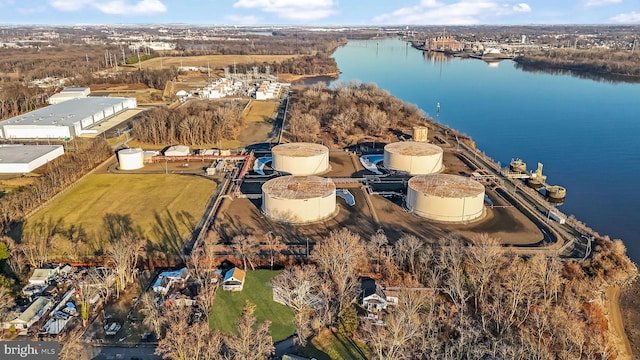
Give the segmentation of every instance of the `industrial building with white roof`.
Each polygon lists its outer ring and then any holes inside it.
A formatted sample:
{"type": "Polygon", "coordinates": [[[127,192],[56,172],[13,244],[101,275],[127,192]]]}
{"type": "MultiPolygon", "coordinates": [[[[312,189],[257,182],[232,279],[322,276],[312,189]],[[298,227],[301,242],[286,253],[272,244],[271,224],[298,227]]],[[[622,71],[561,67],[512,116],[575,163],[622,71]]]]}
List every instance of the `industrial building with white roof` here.
{"type": "Polygon", "coordinates": [[[92,127],[128,109],[137,108],[137,102],[135,98],[100,97],[89,97],[72,99],[21,115],[10,118],[0,122],[0,138],[5,139],[61,139],[77,137],[83,134],[98,133],[92,127]]]}
{"type": "Polygon", "coordinates": [[[0,145],[0,173],[28,173],[60,156],[64,155],[64,150],[62,145],[0,145]]]}

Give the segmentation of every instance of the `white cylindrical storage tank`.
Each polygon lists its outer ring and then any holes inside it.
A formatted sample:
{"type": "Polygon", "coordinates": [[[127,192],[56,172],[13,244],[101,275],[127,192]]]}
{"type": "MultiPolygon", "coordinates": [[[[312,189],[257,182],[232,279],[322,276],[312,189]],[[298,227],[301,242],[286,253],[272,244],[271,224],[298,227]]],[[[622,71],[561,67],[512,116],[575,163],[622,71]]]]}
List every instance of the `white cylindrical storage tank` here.
{"type": "Polygon", "coordinates": [[[298,176],[314,175],[323,173],[329,171],[329,149],[323,145],[311,143],[287,143],[278,145],[272,148],[272,168],[277,171],[298,176]]]}
{"type": "Polygon", "coordinates": [[[119,170],[134,170],[142,168],[144,163],[144,153],[142,149],[138,148],[130,148],[126,149],[123,149],[118,152],[119,170]]]}
{"type": "Polygon", "coordinates": [[[283,176],[267,181],[262,187],[262,212],[274,221],[296,224],[312,223],[330,218],[336,213],[336,186],[330,179],[313,176],[283,176]]]}
{"type": "Polygon", "coordinates": [[[413,142],[399,142],[388,144],[384,148],[384,167],[391,170],[403,171],[413,175],[422,175],[436,173],[442,170],[443,166],[443,151],[441,147],[428,143],[411,141],[413,142]]]}
{"type": "Polygon", "coordinates": [[[422,126],[417,126],[413,127],[413,141],[418,142],[427,142],[428,140],[428,127],[422,126]]]}
{"type": "Polygon", "coordinates": [[[408,183],[406,203],[408,209],[417,215],[432,220],[444,222],[465,222],[477,219],[484,215],[484,205],[485,189],[483,185],[476,181],[466,177],[444,174],[433,174],[412,177],[408,183]]]}

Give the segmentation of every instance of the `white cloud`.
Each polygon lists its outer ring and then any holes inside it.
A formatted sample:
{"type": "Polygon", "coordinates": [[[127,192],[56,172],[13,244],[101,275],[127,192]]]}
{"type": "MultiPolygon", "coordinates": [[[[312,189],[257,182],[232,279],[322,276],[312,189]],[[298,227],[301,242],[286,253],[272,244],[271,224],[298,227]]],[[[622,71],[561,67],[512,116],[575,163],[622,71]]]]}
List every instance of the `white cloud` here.
{"type": "Polygon", "coordinates": [[[0,0],[0,8],[5,7],[11,5],[13,5],[15,1],[13,0],[0,0]]]}
{"type": "Polygon", "coordinates": [[[512,7],[513,12],[516,13],[527,13],[531,12],[531,8],[528,4],[524,3],[520,3],[512,7]]]}
{"type": "Polygon", "coordinates": [[[632,11],[633,12],[619,14],[609,19],[612,21],[620,23],[640,23],[640,12],[632,11]]]}
{"type": "Polygon", "coordinates": [[[585,4],[586,7],[599,6],[615,4],[620,3],[623,1],[621,0],[587,0],[585,4]]]}
{"type": "Polygon", "coordinates": [[[110,1],[92,0],[49,0],[49,3],[52,7],[61,11],[77,11],[86,8],[94,8],[106,14],[125,15],[148,14],[162,13],[167,11],[166,6],[159,0],[139,0],[132,3],[126,0],[114,0],[110,1]]]}
{"type": "Polygon", "coordinates": [[[418,5],[398,9],[390,13],[377,16],[372,20],[378,23],[396,24],[455,25],[464,25],[481,24],[491,18],[508,15],[519,14],[531,12],[531,7],[525,3],[520,3],[514,6],[504,3],[488,0],[460,0],[454,3],[446,4],[433,0],[421,0],[418,5]]]}
{"type": "Polygon", "coordinates": [[[258,9],[267,13],[273,14],[279,18],[290,20],[305,21],[311,21],[326,18],[336,13],[333,0],[244,0],[238,0],[232,5],[235,8],[258,9]]]}

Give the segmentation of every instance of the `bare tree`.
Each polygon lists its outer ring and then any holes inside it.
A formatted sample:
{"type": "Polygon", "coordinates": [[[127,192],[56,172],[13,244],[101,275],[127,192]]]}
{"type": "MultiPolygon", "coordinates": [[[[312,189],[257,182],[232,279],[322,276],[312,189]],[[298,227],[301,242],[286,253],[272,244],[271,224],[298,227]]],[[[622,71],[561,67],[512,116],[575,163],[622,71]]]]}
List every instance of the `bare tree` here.
{"type": "Polygon", "coordinates": [[[292,308],[294,312],[296,325],[296,337],[297,343],[303,346],[306,344],[307,340],[312,334],[312,322],[316,315],[316,310],[322,306],[322,299],[320,293],[320,280],[314,266],[310,265],[306,265],[298,268],[298,266],[284,270],[271,281],[273,292],[274,301],[282,303],[292,308]]]}
{"type": "Polygon", "coordinates": [[[255,327],[256,323],[255,312],[255,305],[247,302],[243,308],[243,312],[237,323],[238,336],[233,335],[226,338],[226,344],[232,357],[236,359],[251,360],[260,360],[265,359],[273,354],[274,348],[271,336],[269,334],[270,320],[259,324],[255,327]]]}
{"type": "Polygon", "coordinates": [[[236,235],[232,240],[232,246],[234,251],[238,257],[240,257],[243,263],[243,269],[246,270],[248,262],[252,270],[256,269],[252,261],[259,252],[258,241],[254,236],[250,235],[236,235]]]}
{"type": "Polygon", "coordinates": [[[269,253],[270,259],[270,267],[273,271],[274,261],[275,255],[286,247],[281,236],[275,235],[271,232],[268,232],[264,237],[264,243],[266,246],[269,253]]]}
{"type": "Polygon", "coordinates": [[[151,292],[145,292],[140,299],[140,311],[144,317],[142,322],[145,327],[155,333],[157,339],[160,339],[162,336],[163,318],[157,302],[155,294],[151,292]]]}
{"type": "Polygon", "coordinates": [[[136,279],[138,259],[141,255],[144,248],[144,241],[136,237],[132,234],[124,234],[121,238],[112,240],[110,249],[107,251],[107,255],[115,271],[117,281],[116,282],[116,292],[118,298],[121,291],[125,290],[127,285],[136,279]]]}
{"type": "Polygon", "coordinates": [[[156,350],[156,354],[161,355],[164,359],[177,360],[213,360],[224,359],[223,350],[223,336],[217,331],[212,331],[207,321],[195,321],[190,317],[191,311],[191,307],[181,307],[173,305],[166,309],[166,318],[163,322],[171,325],[166,327],[166,335],[159,340],[156,350]]]}
{"type": "Polygon", "coordinates": [[[325,301],[332,306],[334,315],[340,315],[344,306],[349,304],[355,296],[359,285],[357,278],[360,270],[366,268],[367,264],[366,254],[360,236],[346,229],[331,232],[328,238],[322,240],[315,247],[311,255],[312,260],[317,264],[319,273],[325,280],[325,284],[333,286],[329,287],[323,287],[325,296],[325,301]]]}

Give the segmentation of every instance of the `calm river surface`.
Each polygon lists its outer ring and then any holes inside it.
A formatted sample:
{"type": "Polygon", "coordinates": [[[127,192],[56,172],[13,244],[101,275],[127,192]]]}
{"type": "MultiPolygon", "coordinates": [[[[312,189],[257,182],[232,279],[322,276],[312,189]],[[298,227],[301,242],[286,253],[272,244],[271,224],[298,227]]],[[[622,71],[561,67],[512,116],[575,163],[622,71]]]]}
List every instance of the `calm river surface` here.
{"type": "Polygon", "coordinates": [[[477,59],[442,58],[430,58],[401,41],[392,39],[377,41],[350,41],[347,45],[336,50],[334,56],[342,73],[336,82],[357,81],[376,84],[402,100],[415,104],[440,122],[472,137],[480,149],[505,167],[512,158],[522,158],[530,169],[534,169],[538,162],[543,162],[547,183],[561,185],[567,187],[567,197],[560,209],[567,214],[572,214],[600,233],[623,239],[633,260],[640,263],[640,91],[640,84],[618,83],[577,78],[569,75],[555,75],[538,72],[526,72],[516,68],[516,64],[510,61],[502,61],[495,67],[477,59]],[[435,116],[437,102],[441,105],[440,115],[435,116]]]}

